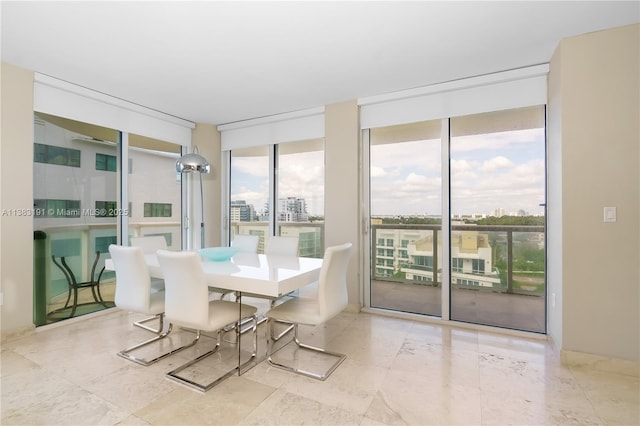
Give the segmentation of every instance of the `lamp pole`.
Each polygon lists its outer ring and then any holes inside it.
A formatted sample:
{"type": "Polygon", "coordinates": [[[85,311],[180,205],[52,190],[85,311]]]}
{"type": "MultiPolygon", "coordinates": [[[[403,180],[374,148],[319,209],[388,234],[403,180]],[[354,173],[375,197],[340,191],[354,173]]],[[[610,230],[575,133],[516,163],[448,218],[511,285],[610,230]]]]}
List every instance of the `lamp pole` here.
{"type": "Polygon", "coordinates": [[[201,248],[205,248],[205,237],[204,216],[204,201],[203,192],[202,173],[199,173],[200,194],[201,212],[201,223],[200,227],[201,237],[201,248]]]}
{"type": "Polygon", "coordinates": [[[201,210],[201,223],[200,227],[201,239],[201,248],[205,247],[204,211],[204,202],[202,178],[202,174],[206,174],[210,173],[210,165],[206,159],[199,154],[197,146],[194,146],[193,152],[181,156],[176,162],[176,171],[181,174],[198,173],[199,177],[201,210]]]}

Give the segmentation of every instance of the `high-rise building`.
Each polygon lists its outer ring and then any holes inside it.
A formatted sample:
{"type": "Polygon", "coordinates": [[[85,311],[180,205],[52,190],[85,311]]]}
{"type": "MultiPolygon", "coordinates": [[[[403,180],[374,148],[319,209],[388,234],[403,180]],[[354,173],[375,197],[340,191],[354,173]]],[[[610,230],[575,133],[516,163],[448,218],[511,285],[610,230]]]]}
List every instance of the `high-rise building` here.
{"type": "Polygon", "coordinates": [[[245,200],[236,200],[230,202],[230,216],[232,222],[248,222],[256,220],[256,215],[255,210],[252,204],[247,204],[245,200]]]}
{"type": "Polygon", "coordinates": [[[308,215],[306,207],[306,202],[304,198],[296,197],[287,197],[278,199],[278,220],[282,222],[304,222],[308,221],[308,215]]]}

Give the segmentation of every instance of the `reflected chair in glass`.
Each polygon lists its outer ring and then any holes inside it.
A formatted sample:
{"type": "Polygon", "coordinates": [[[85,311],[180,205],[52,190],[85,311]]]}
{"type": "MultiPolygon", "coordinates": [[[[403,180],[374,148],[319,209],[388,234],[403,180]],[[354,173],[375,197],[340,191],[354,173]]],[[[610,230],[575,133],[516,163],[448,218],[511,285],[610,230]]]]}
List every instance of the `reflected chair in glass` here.
{"type": "Polygon", "coordinates": [[[296,297],[270,309],[266,314],[269,321],[269,340],[267,358],[269,364],[282,369],[324,381],[345,359],[346,355],[329,351],[302,343],[299,339],[298,328],[299,324],[308,325],[318,325],[324,323],[344,310],[348,303],[347,284],[346,276],[352,247],[352,243],[346,243],[341,245],[330,247],[326,249],[318,283],[318,291],[317,298],[296,297]],[[299,349],[307,350],[323,354],[336,359],[325,372],[318,373],[290,365],[285,365],[274,360],[273,355],[291,342],[274,351],[274,343],[283,336],[273,337],[273,326],[275,321],[293,324],[294,335],[293,340],[299,349]]]}
{"type": "MultiPolygon", "coordinates": [[[[166,250],[168,247],[165,237],[160,235],[155,235],[151,236],[145,236],[131,237],[130,240],[131,246],[140,247],[145,255],[148,254],[155,254],[160,249],[166,250]]],[[[134,325],[152,332],[157,334],[160,330],[148,326],[145,324],[158,318],[156,316],[153,316],[134,322],[134,325]]],[[[164,280],[160,278],[151,277],[151,292],[164,291],[164,280]]]]}
{"type": "Polygon", "coordinates": [[[130,237],[131,245],[132,246],[140,247],[143,251],[144,254],[154,254],[160,249],[167,250],[167,243],[165,237],[160,235],[153,235],[151,236],[146,236],[130,237]]]}
{"type": "Polygon", "coordinates": [[[64,306],[49,313],[49,315],[55,315],[71,308],[69,318],[73,317],[77,310],[78,306],[83,305],[79,303],[79,299],[78,290],[85,288],[90,288],[94,301],[89,303],[97,303],[103,305],[105,308],[113,306],[104,301],[100,291],[100,281],[105,268],[102,268],[96,277],[96,269],[101,255],[100,251],[96,251],[95,257],[90,271],[89,280],[79,282],[71,268],[68,264],[65,256],[60,256],[52,255],[51,257],[54,264],[61,270],[65,277],[67,284],[68,292],[68,296],[64,306]],[[71,305],[69,304],[73,296],[73,301],[71,305]]]}
{"type": "Polygon", "coordinates": [[[208,286],[203,270],[200,255],[194,252],[173,252],[160,249],[157,254],[165,281],[165,314],[168,320],[172,323],[188,329],[196,330],[195,340],[190,345],[195,345],[199,341],[202,332],[218,332],[215,346],[207,352],[167,373],[167,377],[194,389],[204,392],[210,389],[221,381],[246,367],[255,360],[257,349],[257,321],[255,316],[257,309],[251,306],[234,302],[219,300],[208,300],[208,286]],[[240,338],[238,323],[243,318],[251,318],[253,323],[253,351],[246,362],[240,364],[240,352],[238,352],[237,366],[208,383],[202,384],[179,373],[217,352],[220,348],[222,333],[227,325],[233,324],[236,332],[236,341],[240,338]]]}
{"type": "Polygon", "coordinates": [[[299,237],[283,236],[272,236],[267,239],[265,246],[265,254],[270,255],[298,256],[299,242],[299,237]]]}
{"type": "Polygon", "coordinates": [[[236,235],[231,242],[231,246],[237,248],[243,252],[257,253],[258,249],[259,241],[259,235],[236,235]]]}
{"type": "Polygon", "coordinates": [[[119,356],[142,365],[147,366],[190,346],[187,345],[172,349],[151,359],[137,357],[131,353],[143,347],[166,338],[172,332],[172,323],[166,323],[164,314],[165,306],[165,291],[151,291],[151,280],[142,249],[138,247],[132,247],[120,246],[111,244],[109,249],[116,275],[115,304],[119,308],[133,312],[154,316],[159,322],[159,327],[154,337],[118,352],[119,356]]]}

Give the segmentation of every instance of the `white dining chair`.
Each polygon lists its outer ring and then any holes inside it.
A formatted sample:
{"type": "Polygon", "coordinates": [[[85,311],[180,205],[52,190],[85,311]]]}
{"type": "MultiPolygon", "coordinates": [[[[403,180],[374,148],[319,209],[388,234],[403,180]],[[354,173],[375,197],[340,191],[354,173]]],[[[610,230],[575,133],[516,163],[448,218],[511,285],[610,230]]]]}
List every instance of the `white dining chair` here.
{"type": "Polygon", "coordinates": [[[239,249],[239,251],[253,253],[257,253],[258,249],[259,241],[259,235],[236,235],[231,242],[231,247],[235,247],[239,249]]]}
{"type": "Polygon", "coordinates": [[[272,236],[267,239],[265,246],[264,254],[271,255],[298,256],[299,244],[299,238],[291,236],[272,236]]]}
{"type": "Polygon", "coordinates": [[[118,352],[119,356],[145,366],[149,365],[185,348],[186,346],[176,348],[150,359],[141,358],[131,354],[136,350],[167,337],[172,332],[172,323],[166,323],[164,314],[165,306],[165,291],[151,291],[151,280],[142,249],[138,247],[127,247],[111,244],[109,250],[116,274],[115,299],[116,307],[126,310],[153,316],[158,319],[159,325],[157,330],[146,328],[156,333],[155,337],[118,352]]]}
{"type": "MultiPolygon", "coordinates": [[[[257,235],[235,235],[230,245],[236,248],[241,252],[246,253],[258,253],[259,238],[261,238],[257,235]]],[[[211,297],[218,297],[221,299],[228,299],[232,297],[234,292],[227,292],[217,293],[215,291],[211,293],[211,297]]]]}
{"type": "MultiPolygon", "coordinates": [[[[152,235],[150,236],[146,236],[130,237],[130,245],[133,246],[140,247],[145,255],[150,254],[155,254],[160,249],[168,249],[166,238],[160,235],[152,235]]],[[[151,292],[164,291],[164,280],[160,278],[151,277],[151,292]]],[[[145,324],[152,321],[157,317],[153,316],[134,322],[134,325],[152,332],[157,332],[154,328],[148,326],[145,324]]]]}
{"type": "MultiPolygon", "coordinates": [[[[324,323],[338,314],[347,306],[348,300],[346,275],[352,247],[352,243],[346,243],[341,245],[330,247],[325,250],[323,262],[319,277],[317,298],[298,297],[289,300],[270,309],[266,314],[269,321],[269,340],[267,358],[269,364],[286,370],[324,381],[345,359],[346,355],[330,351],[302,343],[299,339],[298,328],[299,324],[308,325],[318,325],[324,323]],[[328,356],[336,359],[330,367],[323,372],[319,373],[274,361],[273,356],[277,351],[273,351],[274,343],[283,336],[273,336],[274,322],[281,322],[293,324],[294,335],[293,339],[299,350],[308,350],[328,356]]],[[[282,345],[278,350],[286,346],[282,345]]]]}
{"type": "Polygon", "coordinates": [[[217,339],[214,348],[192,360],[167,373],[167,377],[199,391],[205,392],[237,371],[240,371],[256,359],[257,347],[257,332],[256,307],[229,301],[208,299],[208,288],[201,261],[200,255],[195,252],[174,252],[163,250],[158,250],[157,255],[165,280],[165,315],[172,324],[195,330],[195,338],[190,345],[194,345],[199,341],[202,332],[217,332],[217,339]],[[229,324],[235,324],[236,339],[240,338],[239,320],[250,317],[253,323],[253,351],[248,361],[241,364],[238,356],[238,365],[214,380],[206,384],[201,384],[178,373],[217,352],[220,348],[222,331],[229,324]]]}
{"type": "MultiPolygon", "coordinates": [[[[299,238],[291,236],[270,236],[265,243],[265,255],[290,256],[298,256],[299,248],[299,238]]],[[[279,336],[281,336],[289,332],[293,327],[293,325],[289,325],[289,327],[281,332],[279,336]]],[[[292,296],[298,295],[299,290],[296,290],[288,294],[292,296]]],[[[259,324],[263,323],[268,318],[264,317],[259,320],[259,324]]],[[[275,305],[275,300],[271,300],[271,307],[275,305]]]]}
{"type": "Polygon", "coordinates": [[[166,250],[168,248],[166,240],[164,236],[158,235],[154,235],[150,236],[146,236],[130,237],[131,246],[140,247],[143,251],[144,254],[155,254],[157,250],[162,249],[166,250]]]}

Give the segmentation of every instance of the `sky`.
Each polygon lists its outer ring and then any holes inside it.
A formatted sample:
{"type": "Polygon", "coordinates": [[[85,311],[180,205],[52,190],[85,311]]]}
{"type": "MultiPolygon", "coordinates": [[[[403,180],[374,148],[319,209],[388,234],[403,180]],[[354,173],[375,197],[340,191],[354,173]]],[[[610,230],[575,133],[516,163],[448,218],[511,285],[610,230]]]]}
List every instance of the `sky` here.
{"type": "MultiPolygon", "coordinates": [[[[324,159],[322,150],[312,152],[281,155],[278,162],[279,166],[278,174],[279,178],[279,198],[290,197],[301,197],[305,199],[307,206],[307,212],[311,215],[324,216],[324,159]]],[[[268,172],[268,157],[232,157],[231,200],[244,200],[249,204],[253,204],[255,209],[258,213],[262,212],[265,204],[268,200],[269,189],[268,172]]]]}
{"type": "MultiPolygon", "coordinates": [[[[450,186],[452,214],[491,214],[500,207],[508,214],[522,209],[531,214],[542,213],[542,208],[538,205],[544,202],[544,129],[533,129],[452,138],[450,152],[450,186]]],[[[371,154],[371,215],[440,215],[442,210],[442,161],[441,144],[439,139],[372,146],[371,154]]]]}
{"type": "MultiPolygon", "coordinates": [[[[545,172],[544,129],[531,129],[452,138],[450,152],[451,178],[451,214],[491,214],[500,207],[507,214],[521,210],[531,214],[541,214],[544,209],[538,205],[544,202],[545,172]]],[[[371,146],[370,159],[371,215],[440,215],[442,210],[442,181],[440,140],[426,140],[371,146]]],[[[279,162],[279,197],[298,196],[306,199],[309,214],[322,216],[324,199],[323,181],[324,177],[322,152],[283,155],[279,162]]],[[[260,213],[268,197],[268,161],[266,157],[232,157],[232,200],[245,200],[260,213]]]]}

